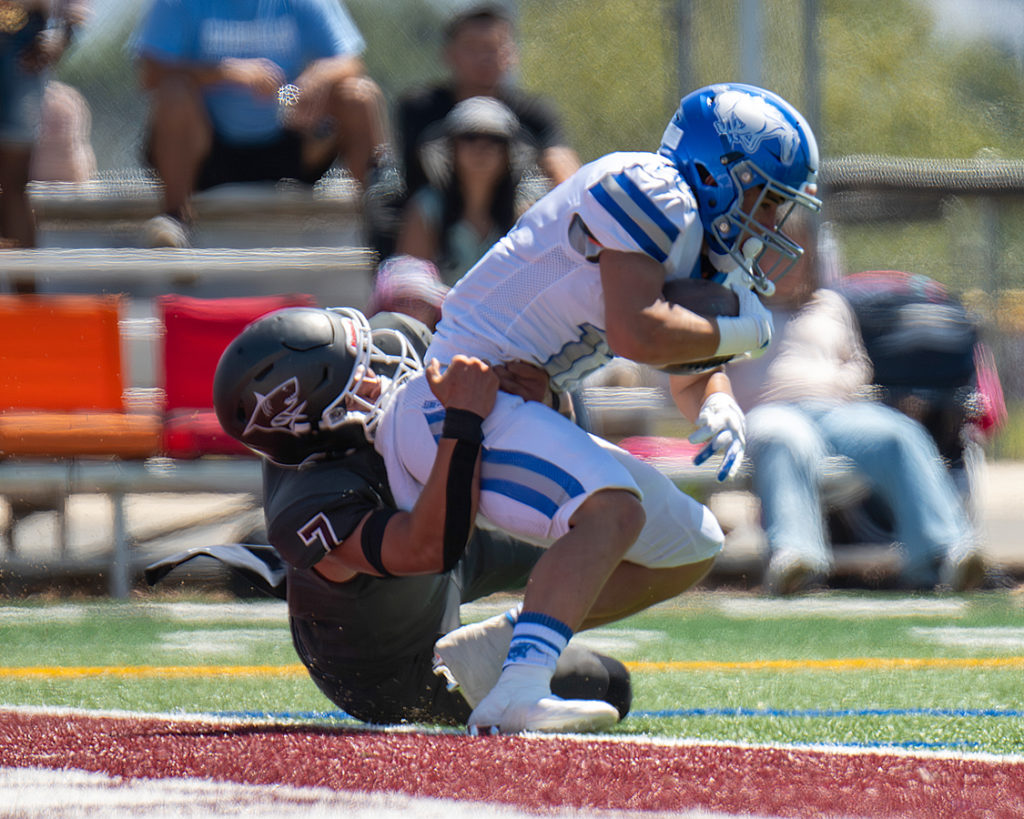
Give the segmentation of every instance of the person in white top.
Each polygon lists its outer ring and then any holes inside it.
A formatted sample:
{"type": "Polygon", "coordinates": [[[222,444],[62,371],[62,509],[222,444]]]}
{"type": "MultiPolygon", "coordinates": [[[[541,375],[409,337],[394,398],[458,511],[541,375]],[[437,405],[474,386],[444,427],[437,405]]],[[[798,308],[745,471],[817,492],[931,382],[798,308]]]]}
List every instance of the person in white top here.
{"type": "MultiPolygon", "coordinates": [[[[803,252],[780,228],[793,205],[816,209],[817,145],[805,118],[774,93],[751,86],[721,83],[685,95],[666,131],[659,152],[613,153],[586,165],[533,206],[451,290],[427,357],[446,363],[459,353],[502,366],[505,378],[515,382],[522,361],[546,373],[553,396],[559,396],[616,355],[667,370],[678,408],[699,428],[690,439],[706,443],[697,461],[721,453],[720,481],[732,476],[743,458],[744,420],[723,369],[707,362],[761,352],[771,339],[771,317],[757,296],[803,252]],[[741,307],[737,317],[706,318],[661,298],[666,281],[685,277],[714,278],[737,291],[741,307]]],[[[703,577],[724,542],[721,528],[711,512],[649,466],[579,428],[544,403],[516,396],[530,392],[519,382],[500,395],[493,412],[484,420],[479,523],[549,547],[531,575],[501,677],[471,714],[470,730],[596,730],[613,723],[617,715],[603,702],[560,700],[550,694],[549,681],[560,651],[575,631],[621,618],[684,591],[703,577]]],[[[427,479],[446,414],[422,376],[414,376],[395,396],[378,429],[375,444],[386,463],[398,506],[409,509],[427,479]]],[[[534,397],[543,398],[547,385],[539,384],[534,397]]]]}

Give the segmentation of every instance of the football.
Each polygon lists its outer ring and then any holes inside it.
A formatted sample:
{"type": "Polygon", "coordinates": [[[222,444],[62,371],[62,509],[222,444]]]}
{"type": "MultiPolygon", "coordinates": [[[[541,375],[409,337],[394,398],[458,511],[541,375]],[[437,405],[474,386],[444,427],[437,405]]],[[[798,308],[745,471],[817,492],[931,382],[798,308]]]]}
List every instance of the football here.
{"type": "Polygon", "coordinates": [[[662,291],[664,299],[670,303],[679,305],[701,316],[738,316],[739,300],[737,294],[728,287],[708,279],[696,278],[684,278],[667,281],[662,291]]]}
{"type": "MultiPolygon", "coordinates": [[[[739,298],[733,290],[726,286],[708,279],[694,278],[686,278],[667,281],[661,294],[667,302],[681,306],[703,317],[724,316],[736,317],[739,313],[739,298]]],[[[708,371],[731,360],[730,356],[699,362],[688,362],[666,365],[656,368],[672,375],[693,375],[708,371]]]]}

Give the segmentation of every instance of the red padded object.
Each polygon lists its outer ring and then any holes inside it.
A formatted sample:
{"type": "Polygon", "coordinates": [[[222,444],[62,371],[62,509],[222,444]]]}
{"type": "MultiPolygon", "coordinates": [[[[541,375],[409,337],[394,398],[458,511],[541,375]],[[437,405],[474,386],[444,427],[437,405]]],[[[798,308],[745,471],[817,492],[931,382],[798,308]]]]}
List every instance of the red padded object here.
{"type": "Polygon", "coordinates": [[[694,444],[685,439],[656,436],[633,436],[620,440],[617,444],[639,460],[658,466],[682,468],[691,464],[694,457],[704,448],[705,444],[694,444]]]}
{"type": "Polygon", "coordinates": [[[163,364],[166,415],[164,439],[165,454],[171,457],[193,458],[208,454],[253,454],[222,431],[212,409],[212,383],[217,364],[226,346],[252,321],[278,309],[297,306],[316,306],[316,297],[306,294],[282,294],[278,295],[205,299],[176,295],[165,295],[158,298],[158,311],[164,325],[163,364]]]}
{"type": "Polygon", "coordinates": [[[181,459],[192,459],[211,454],[224,455],[242,455],[253,456],[254,453],[224,431],[212,409],[177,410],[169,415],[163,421],[162,447],[163,453],[170,457],[181,459]]]}

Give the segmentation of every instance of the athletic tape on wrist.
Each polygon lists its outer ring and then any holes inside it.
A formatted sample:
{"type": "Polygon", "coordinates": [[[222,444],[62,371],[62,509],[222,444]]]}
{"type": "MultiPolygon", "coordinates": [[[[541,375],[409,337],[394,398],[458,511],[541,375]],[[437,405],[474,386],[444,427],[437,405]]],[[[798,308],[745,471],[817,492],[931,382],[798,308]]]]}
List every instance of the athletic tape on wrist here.
{"type": "Polygon", "coordinates": [[[719,343],[715,353],[715,357],[737,355],[755,350],[760,347],[760,329],[759,322],[753,317],[716,317],[720,338],[719,343]]]}
{"type": "Polygon", "coordinates": [[[475,469],[483,437],[482,431],[483,417],[466,410],[447,408],[441,438],[454,438],[456,443],[451,456],[446,487],[446,504],[443,549],[443,571],[450,571],[457,563],[466,549],[472,526],[472,494],[475,469]]]}
{"type": "Polygon", "coordinates": [[[392,516],[398,513],[397,509],[381,508],[371,513],[364,523],[361,535],[361,546],[364,557],[373,568],[384,577],[394,577],[382,564],[382,548],[384,531],[392,516]]]}

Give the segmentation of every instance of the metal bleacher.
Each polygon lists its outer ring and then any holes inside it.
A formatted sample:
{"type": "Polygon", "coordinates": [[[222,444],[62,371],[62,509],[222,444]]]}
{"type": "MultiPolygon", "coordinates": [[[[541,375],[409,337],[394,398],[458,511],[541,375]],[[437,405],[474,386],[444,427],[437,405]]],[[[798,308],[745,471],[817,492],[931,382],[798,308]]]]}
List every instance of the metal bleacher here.
{"type": "MultiPolygon", "coordinates": [[[[123,380],[124,409],[133,420],[148,412],[160,415],[165,373],[162,300],[170,294],[204,301],[305,292],[322,305],[365,306],[372,286],[374,255],[362,245],[361,207],[354,187],[342,174],[329,176],[313,187],[280,184],[227,186],[196,196],[197,225],[193,248],[185,250],[143,248],[142,232],[145,221],[159,211],[159,188],[152,179],[132,173],[81,183],[32,183],[29,194],[36,213],[40,248],[31,250],[5,250],[0,257],[0,298],[50,303],[67,298],[115,298],[119,306],[119,357],[109,364],[123,380]]],[[[260,466],[253,456],[212,452],[177,458],[161,445],[127,454],[100,453],[102,439],[85,434],[69,449],[45,447],[34,453],[31,443],[0,453],[0,493],[8,502],[8,515],[0,543],[0,588],[23,589],[27,577],[60,579],[63,574],[98,573],[112,598],[127,598],[146,559],[126,518],[126,500],[142,496],[211,493],[242,496],[246,507],[259,506],[260,466]],[[67,550],[66,518],[69,499],[81,495],[103,496],[113,513],[107,527],[111,540],[103,555],[83,560],[67,550]],[[38,511],[56,515],[56,551],[40,559],[22,544],[15,549],[14,527],[38,511]]],[[[69,406],[64,420],[75,425],[98,416],[88,408],[69,406]]],[[[44,321],[31,329],[37,338],[50,332],[44,321]]],[[[1,395],[7,412],[23,409],[1,395]]],[[[12,344],[0,356],[13,354],[12,344]]]]}
{"type": "MultiPolygon", "coordinates": [[[[81,185],[33,183],[30,192],[39,227],[40,249],[4,251],[0,260],[0,297],[117,296],[121,310],[119,328],[125,410],[157,412],[164,406],[166,327],[162,305],[171,297],[212,301],[300,293],[312,295],[320,305],[367,305],[376,257],[362,245],[361,213],[354,189],[343,177],[333,177],[313,188],[272,185],[229,186],[197,196],[198,227],[193,248],[185,250],[142,248],[143,223],[158,211],[159,189],[148,177],[110,177],[81,185]]],[[[185,457],[167,447],[167,415],[159,415],[166,429],[162,445],[136,457],[46,452],[0,453],[0,495],[9,501],[6,526],[0,528],[0,589],[17,591],[84,575],[99,579],[113,598],[127,598],[164,539],[221,515],[227,520],[254,520],[260,504],[260,467],[255,457],[237,453],[196,451],[185,457]],[[101,551],[84,557],[68,549],[68,503],[83,496],[102,497],[110,510],[101,551]],[[168,513],[169,523],[151,526],[148,535],[129,519],[130,504],[141,502],[144,518],[163,498],[204,496],[239,500],[216,512],[168,513]],[[41,509],[56,518],[56,550],[41,559],[15,543],[14,526],[41,509]]],[[[679,486],[705,500],[742,495],[750,480],[746,471],[727,487],[716,482],[714,463],[696,467],[683,439],[658,437],[660,422],[677,415],[663,391],[646,386],[620,387],[592,386],[575,396],[584,426],[623,445],[671,477],[679,486]]],[[[756,573],[758,558],[751,549],[719,563],[734,574],[756,573]]],[[[840,463],[836,475],[848,472],[840,463]]]]}

